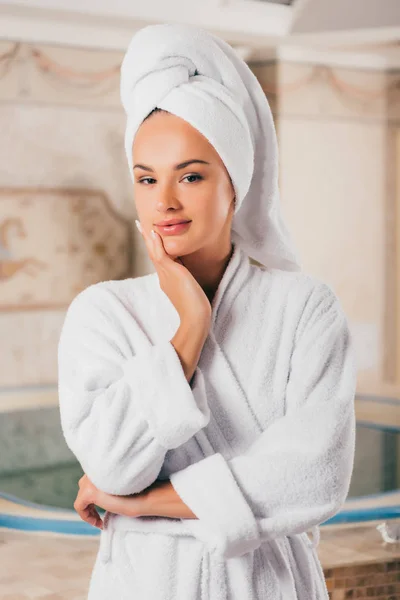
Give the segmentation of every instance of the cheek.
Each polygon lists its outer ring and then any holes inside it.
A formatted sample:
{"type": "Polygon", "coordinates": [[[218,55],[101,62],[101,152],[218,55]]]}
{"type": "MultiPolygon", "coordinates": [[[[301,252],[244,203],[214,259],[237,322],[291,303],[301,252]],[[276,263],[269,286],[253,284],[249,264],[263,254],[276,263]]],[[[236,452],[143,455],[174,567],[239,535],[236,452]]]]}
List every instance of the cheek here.
{"type": "Polygon", "coordinates": [[[203,204],[203,210],[204,218],[208,223],[212,223],[216,225],[222,225],[226,220],[229,210],[229,200],[226,196],[226,193],[223,195],[216,192],[206,200],[208,201],[203,204]]]}
{"type": "Polygon", "coordinates": [[[224,178],[220,178],[216,186],[215,187],[213,196],[214,210],[215,217],[219,220],[225,221],[229,213],[230,209],[231,202],[234,194],[228,180],[224,178]]]}

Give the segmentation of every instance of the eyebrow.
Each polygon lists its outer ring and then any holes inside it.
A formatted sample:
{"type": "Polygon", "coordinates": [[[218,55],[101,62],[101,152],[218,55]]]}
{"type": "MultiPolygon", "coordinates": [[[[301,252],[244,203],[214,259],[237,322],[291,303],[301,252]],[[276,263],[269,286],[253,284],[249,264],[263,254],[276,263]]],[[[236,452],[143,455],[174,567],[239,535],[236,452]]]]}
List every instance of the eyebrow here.
{"type": "MultiPolygon", "coordinates": [[[[178,164],[173,167],[174,170],[179,170],[184,168],[191,164],[196,163],[210,165],[210,163],[206,161],[199,159],[191,159],[184,162],[178,164]]],[[[147,171],[154,172],[154,170],[150,167],[145,165],[139,164],[135,164],[132,169],[139,168],[140,168],[147,171]]]]}

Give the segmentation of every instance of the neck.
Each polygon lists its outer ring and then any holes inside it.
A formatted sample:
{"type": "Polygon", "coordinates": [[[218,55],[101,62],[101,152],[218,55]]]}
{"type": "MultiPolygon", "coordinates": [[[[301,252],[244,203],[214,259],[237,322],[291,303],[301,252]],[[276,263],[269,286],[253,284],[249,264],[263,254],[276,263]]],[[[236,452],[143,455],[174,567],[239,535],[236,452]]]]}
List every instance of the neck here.
{"type": "Polygon", "coordinates": [[[181,259],[183,264],[191,273],[201,287],[211,303],[228,264],[233,253],[234,247],[229,239],[229,243],[221,247],[211,249],[207,247],[205,247],[191,254],[182,256],[181,259]]]}

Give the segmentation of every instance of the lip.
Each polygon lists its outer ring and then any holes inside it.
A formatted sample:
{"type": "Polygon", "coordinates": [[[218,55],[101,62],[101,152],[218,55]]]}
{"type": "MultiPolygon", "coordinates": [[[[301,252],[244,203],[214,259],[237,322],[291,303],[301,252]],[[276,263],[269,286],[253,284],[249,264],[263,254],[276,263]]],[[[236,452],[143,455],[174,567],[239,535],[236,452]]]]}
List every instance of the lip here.
{"type": "Polygon", "coordinates": [[[177,224],[185,222],[189,222],[190,221],[186,219],[182,219],[177,218],[173,219],[169,219],[161,221],[160,220],[157,224],[156,222],[155,225],[163,227],[164,226],[175,224],[177,224]]]}
{"type": "Polygon", "coordinates": [[[163,226],[157,225],[154,226],[164,235],[176,235],[184,232],[187,230],[191,223],[191,221],[187,221],[185,222],[180,222],[175,224],[163,226]]]}

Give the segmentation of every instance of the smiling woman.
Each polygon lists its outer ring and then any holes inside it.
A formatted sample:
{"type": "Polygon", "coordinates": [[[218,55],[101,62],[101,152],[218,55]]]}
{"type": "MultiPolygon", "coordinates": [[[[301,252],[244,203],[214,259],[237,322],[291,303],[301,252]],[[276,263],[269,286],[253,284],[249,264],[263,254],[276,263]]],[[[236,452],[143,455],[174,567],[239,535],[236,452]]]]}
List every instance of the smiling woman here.
{"type": "Polygon", "coordinates": [[[61,333],[58,352],[60,413],[66,441],[84,468],[86,485],[77,505],[84,518],[97,519],[90,504],[102,497],[106,511],[99,550],[91,579],[88,600],[109,600],[115,598],[230,600],[329,600],[321,566],[316,551],[319,525],[339,512],[348,492],[354,459],[356,366],[348,323],[338,298],[328,285],[302,271],[279,210],[277,138],[269,105],[257,79],[232,48],[221,39],[197,27],[164,24],[145,27],[134,35],[121,66],[121,97],[127,116],[125,147],[142,237],[156,273],[120,281],[102,281],[82,291],[70,304],[61,333]],[[306,533],[310,528],[315,535],[312,545],[306,533]],[[171,219],[187,223],[166,225],[171,219]],[[249,257],[262,264],[250,265],[249,257]]]}

